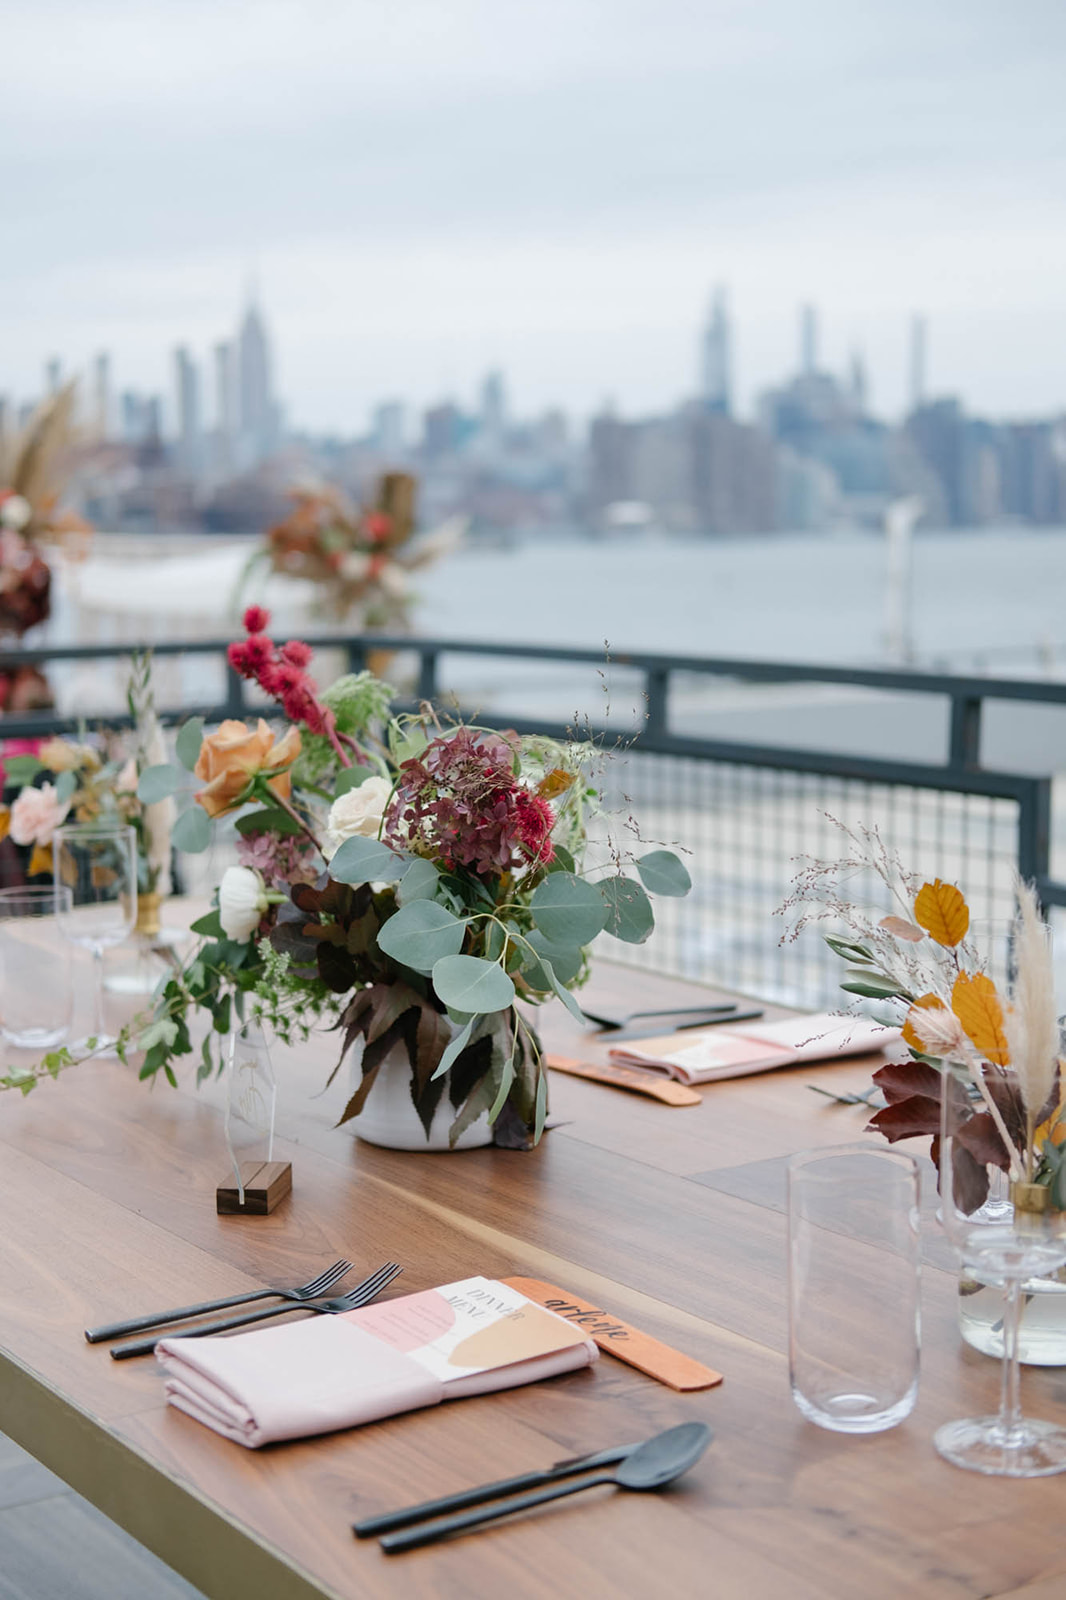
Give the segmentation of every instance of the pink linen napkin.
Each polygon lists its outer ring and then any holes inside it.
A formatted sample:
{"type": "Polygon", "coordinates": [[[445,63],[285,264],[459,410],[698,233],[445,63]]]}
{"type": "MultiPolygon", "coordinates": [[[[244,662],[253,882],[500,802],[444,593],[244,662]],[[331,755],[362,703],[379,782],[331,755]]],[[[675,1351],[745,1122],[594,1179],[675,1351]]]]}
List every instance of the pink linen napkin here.
{"type": "Polygon", "coordinates": [[[347,1428],[441,1401],[516,1386],[593,1363],[599,1357],[595,1343],[571,1323],[535,1304],[510,1286],[480,1277],[347,1313],[321,1316],[243,1335],[163,1339],[156,1347],[156,1358],[164,1372],[166,1401],[205,1425],[247,1447],[347,1428]]]}

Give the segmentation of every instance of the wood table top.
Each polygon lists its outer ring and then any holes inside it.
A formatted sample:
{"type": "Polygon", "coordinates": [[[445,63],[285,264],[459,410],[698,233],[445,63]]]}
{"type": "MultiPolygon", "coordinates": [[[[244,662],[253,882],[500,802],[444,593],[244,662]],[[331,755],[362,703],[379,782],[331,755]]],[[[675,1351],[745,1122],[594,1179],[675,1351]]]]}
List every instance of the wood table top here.
{"type": "MultiPolygon", "coordinates": [[[[924,1344],[921,1396],[910,1420],[884,1435],[851,1438],[805,1423],[788,1395],[783,1165],[794,1150],[862,1138],[863,1109],[838,1107],[806,1087],[865,1088],[871,1061],[785,1071],[710,1086],[698,1107],[678,1107],[553,1073],[551,1128],[538,1151],[417,1155],[374,1149],[333,1125],[347,1095],[342,1075],[322,1093],[335,1046],[328,1036],[275,1057],[281,1091],[276,1155],[293,1163],[294,1193],[269,1217],[216,1216],[213,1191],[227,1170],[218,1086],[146,1087],[116,1061],[91,1062],[32,1093],[0,1100],[0,1426],[212,1598],[405,1597],[738,1595],[766,1600],[994,1596],[1043,1600],[1066,1593],[1066,1483],[987,1479],[952,1468],[935,1455],[931,1435],[942,1421],[996,1408],[998,1367],[965,1345],[956,1332],[956,1277],[940,1241],[930,1237],[923,1286],[924,1344]],[[348,1432],[248,1452],[166,1406],[152,1361],[116,1363],[81,1337],[85,1326],[272,1282],[299,1282],[343,1254],[363,1273],[392,1258],[404,1263],[403,1293],[472,1275],[529,1275],[560,1285],[726,1374],[720,1388],[680,1395],[606,1355],[591,1369],[527,1387],[429,1409],[348,1432]],[[626,1440],[693,1418],[711,1423],[716,1441],[700,1465],[672,1491],[638,1496],[604,1488],[467,1538],[390,1558],[349,1533],[353,1519],[626,1440]]],[[[593,1009],[692,1003],[709,991],[600,962],[586,996],[593,1009]]],[[[1066,1371],[1025,1369],[1022,1400],[1033,1414],[1066,1421],[1066,1371]]],[[[591,1060],[604,1049],[555,1003],[538,1020],[550,1049],[591,1060]]]]}

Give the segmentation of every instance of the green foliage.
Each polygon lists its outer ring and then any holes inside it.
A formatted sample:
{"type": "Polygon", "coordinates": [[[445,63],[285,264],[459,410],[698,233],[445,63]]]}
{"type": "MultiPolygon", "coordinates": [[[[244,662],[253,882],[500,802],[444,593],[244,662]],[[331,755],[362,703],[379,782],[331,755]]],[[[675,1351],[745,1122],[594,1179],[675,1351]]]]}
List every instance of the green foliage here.
{"type": "MultiPolygon", "coordinates": [[[[322,692],[319,699],[333,712],[338,730],[362,742],[378,727],[388,723],[390,705],[397,691],[368,671],[343,676],[322,692]]],[[[303,728],[301,753],[292,770],[296,788],[319,786],[338,769],[343,770],[330,740],[303,728]]],[[[368,776],[378,769],[362,768],[368,776]]]]}
{"type": "Polygon", "coordinates": [[[683,897],[691,890],[692,884],[691,878],[685,866],[672,851],[658,850],[649,853],[637,860],[636,869],[647,891],[667,897],[683,897]]]}
{"type": "Polygon", "coordinates": [[[330,875],[335,881],[347,884],[360,884],[375,881],[394,883],[402,877],[407,859],[376,839],[354,836],[342,842],[329,864],[330,875]]]}
{"type": "Polygon", "coordinates": [[[513,982],[497,963],[466,955],[452,954],[437,960],[432,969],[433,988],[440,999],[447,1007],[461,1012],[484,1014],[506,1009],[514,1002],[515,990],[513,982]]]}
{"type": "Polygon", "coordinates": [[[535,890],[529,902],[530,913],[537,928],[551,942],[568,946],[581,946],[591,941],[604,927],[607,920],[607,907],[597,886],[592,885],[570,873],[558,872],[547,876],[535,890]]]}
{"type": "Polygon", "coordinates": [[[211,822],[205,811],[198,804],[194,803],[176,818],[171,837],[174,849],[186,853],[200,853],[207,849],[211,841],[211,822]]]}
{"type": "Polygon", "coordinates": [[[626,943],[639,944],[648,940],[654,926],[654,911],[641,885],[621,874],[601,882],[598,887],[607,909],[606,922],[607,931],[626,943]]]}
{"type": "Polygon", "coordinates": [[[183,781],[184,773],[181,767],[167,763],[147,767],[141,774],[138,784],[137,795],[143,805],[153,805],[166,799],[174,794],[183,781]]]}
{"type": "Polygon", "coordinates": [[[204,718],[197,716],[188,719],[181,725],[176,736],[175,749],[178,760],[185,769],[190,772],[194,770],[202,744],[204,728],[204,718]]]}
{"type": "Polygon", "coordinates": [[[378,935],[378,947],[403,965],[423,974],[431,973],[436,962],[445,957],[458,954],[462,948],[466,933],[466,924],[441,905],[432,900],[419,898],[399,908],[394,916],[383,924],[378,935]]]}

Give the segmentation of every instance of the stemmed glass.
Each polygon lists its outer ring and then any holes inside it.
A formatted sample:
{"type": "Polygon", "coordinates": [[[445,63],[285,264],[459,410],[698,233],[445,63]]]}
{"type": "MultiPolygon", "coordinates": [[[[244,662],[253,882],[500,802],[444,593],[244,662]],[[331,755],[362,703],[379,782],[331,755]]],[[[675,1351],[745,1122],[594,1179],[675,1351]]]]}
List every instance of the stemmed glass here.
{"type": "Polygon", "coordinates": [[[116,1040],[106,1032],[104,1017],[103,957],[105,949],[125,941],[135,925],[137,909],[137,855],[135,830],[129,826],[98,823],[80,823],[57,827],[53,841],[54,876],[57,888],[68,887],[74,902],[59,910],[58,922],[66,939],[91,951],[94,967],[94,1024],[89,1036],[73,1048],[90,1048],[97,1054],[111,1054],[116,1040]]]}
{"type": "Polygon", "coordinates": [[[1027,1116],[1022,1086],[1012,1069],[983,1063],[977,1072],[945,1063],[941,1094],[940,1185],[942,1224],[969,1275],[980,1283],[1005,1290],[1000,1404],[998,1414],[950,1422],[934,1435],[938,1452],[956,1465],[987,1474],[1020,1477],[1045,1476],[1066,1470],[1066,1427],[1024,1417],[1020,1407],[1019,1334],[1024,1282],[1052,1272],[1066,1263],[1066,1213],[1056,1205],[1058,1184],[1032,1181],[1039,1171],[1039,1161],[1034,1166],[1032,1117],[1027,1116]],[[1003,1183],[995,1180],[1007,1171],[1009,1201],[987,1204],[1003,1183]]]}

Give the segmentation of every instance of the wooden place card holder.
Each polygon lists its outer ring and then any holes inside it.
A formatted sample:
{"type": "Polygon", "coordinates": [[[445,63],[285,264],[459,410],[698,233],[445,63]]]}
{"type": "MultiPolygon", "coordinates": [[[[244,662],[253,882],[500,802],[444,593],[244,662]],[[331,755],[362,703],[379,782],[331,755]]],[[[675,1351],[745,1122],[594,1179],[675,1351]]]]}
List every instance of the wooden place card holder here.
{"type": "Polygon", "coordinates": [[[244,1205],[240,1204],[240,1193],[234,1174],[229,1174],[216,1190],[216,1210],[219,1215],[248,1215],[259,1216],[269,1214],[292,1191],[292,1170],[290,1162],[249,1161],[241,1163],[240,1172],[244,1193],[244,1205]]]}

